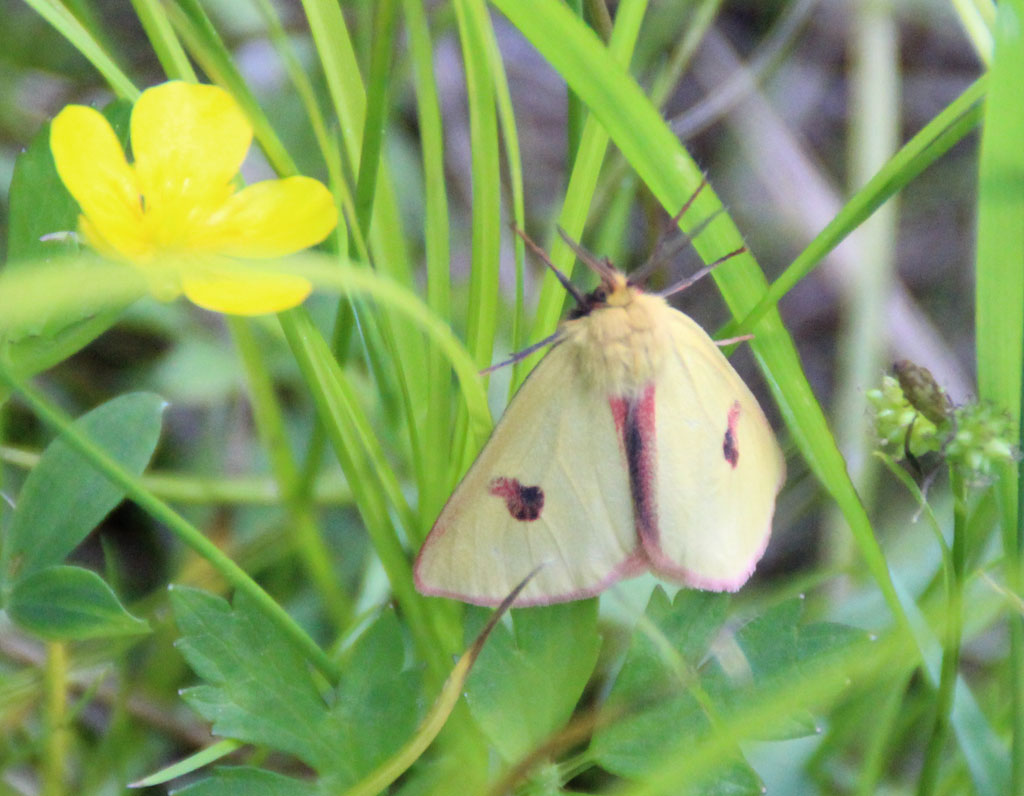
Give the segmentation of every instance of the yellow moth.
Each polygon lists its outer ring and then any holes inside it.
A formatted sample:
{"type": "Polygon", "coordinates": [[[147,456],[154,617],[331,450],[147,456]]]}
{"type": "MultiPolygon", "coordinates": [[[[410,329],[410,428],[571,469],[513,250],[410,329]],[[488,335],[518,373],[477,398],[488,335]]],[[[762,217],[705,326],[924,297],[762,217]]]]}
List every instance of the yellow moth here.
{"type": "Polygon", "coordinates": [[[536,569],[515,602],[519,606],[548,604],[591,597],[620,580],[649,570],[670,581],[705,590],[736,590],[749,578],[767,546],[776,497],[785,477],[784,458],[758,402],[713,341],[693,320],[669,306],[663,296],[643,291],[609,263],[577,251],[602,280],[598,288],[584,297],[559,273],[578,304],[550,341],[552,347],[515,395],[488,442],[443,509],[419,553],[413,575],[419,592],[482,605],[497,605],[536,569]]]}

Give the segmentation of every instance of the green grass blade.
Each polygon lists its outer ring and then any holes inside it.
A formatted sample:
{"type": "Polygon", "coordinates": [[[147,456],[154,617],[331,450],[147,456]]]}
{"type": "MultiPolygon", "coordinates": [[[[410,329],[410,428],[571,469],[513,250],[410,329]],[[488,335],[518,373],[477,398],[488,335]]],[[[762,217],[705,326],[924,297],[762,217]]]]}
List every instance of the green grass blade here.
{"type": "Polygon", "coordinates": [[[487,45],[475,23],[473,0],[454,0],[466,82],[469,115],[472,176],[472,229],[471,264],[466,335],[468,346],[479,368],[490,366],[495,339],[498,301],[498,272],[501,233],[500,210],[500,175],[497,118],[493,79],[487,53],[487,45]]]}
{"type": "Polygon", "coordinates": [[[274,169],[281,176],[289,176],[300,173],[297,166],[259,104],[249,85],[236,67],[232,56],[198,0],[179,0],[178,4],[166,6],[171,19],[186,42],[191,52],[211,78],[229,91],[244,110],[254,130],[254,136],[274,169]]]}
{"type": "MultiPolygon", "coordinates": [[[[1019,429],[1021,418],[1022,373],[1021,366],[1024,350],[1024,169],[1024,104],[1020,100],[1020,90],[1024,82],[1024,1],[1010,0],[999,4],[995,26],[995,44],[979,163],[979,196],[975,316],[979,396],[1011,414],[1019,429]]],[[[1012,793],[1024,793],[1024,629],[1021,616],[1011,616],[1010,695],[1013,712],[1011,749],[1012,793]]],[[[1017,468],[1005,467],[997,485],[1008,587],[1018,593],[1022,587],[1017,468]]]]}
{"type": "Polygon", "coordinates": [[[65,6],[55,0],[25,0],[26,3],[59,32],[96,68],[119,98],[134,101],[140,93],[132,81],[120,68],[106,50],[65,6]]]}
{"type": "Polygon", "coordinates": [[[355,196],[357,221],[363,238],[367,237],[372,217],[377,177],[387,120],[389,88],[396,31],[397,0],[382,0],[374,5],[375,20],[373,30],[371,63],[367,91],[368,101],[364,124],[355,196]]]}
{"type": "MultiPolygon", "coordinates": [[[[583,126],[579,148],[576,152],[564,202],[557,222],[573,239],[580,240],[597,186],[609,141],[608,133],[597,117],[592,113],[583,126]]],[[[608,49],[609,56],[625,68],[632,56],[648,3],[644,0],[620,3],[608,49]]],[[[566,299],[566,291],[550,271],[546,271],[542,283],[530,338],[534,340],[542,339],[552,333],[561,318],[566,299]]],[[[559,236],[553,236],[549,254],[555,266],[571,277],[576,259],[572,251],[559,236]]],[[[517,364],[511,386],[517,388],[541,355],[539,353],[517,364]]]]}
{"type": "MultiPolygon", "coordinates": [[[[701,181],[700,171],[626,70],[611,65],[602,44],[564,6],[532,0],[495,0],[495,4],[514,24],[588,104],[643,181],[668,212],[673,214],[684,204],[701,181]]],[[[757,325],[751,346],[795,441],[810,466],[835,499],[851,527],[858,549],[898,623],[906,628],[906,618],[893,585],[886,562],[821,409],[802,370],[793,342],[776,312],[768,313],[757,325]]],[[[735,257],[714,271],[714,278],[734,317],[742,317],[758,302],[766,288],[766,280],[750,253],[735,257]]],[[[706,262],[743,245],[741,236],[727,215],[720,215],[693,244],[706,262]]],[[[694,203],[690,219],[706,219],[721,208],[719,200],[706,188],[694,203]]],[[[685,227],[693,222],[684,218],[685,227]]]]}
{"type": "MultiPolygon", "coordinates": [[[[403,0],[404,17],[408,33],[416,95],[424,180],[424,234],[427,304],[440,319],[451,319],[451,303],[449,219],[444,158],[444,145],[441,112],[433,60],[433,45],[422,0],[403,0]]],[[[419,489],[418,507],[422,527],[426,529],[437,515],[447,495],[450,483],[439,475],[450,470],[450,435],[451,409],[449,389],[451,371],[439,349],[432,345],[428,352],[427,375],[428,384],[426,413],[423,423],[423,453],[416,472],[419,489]]]]}

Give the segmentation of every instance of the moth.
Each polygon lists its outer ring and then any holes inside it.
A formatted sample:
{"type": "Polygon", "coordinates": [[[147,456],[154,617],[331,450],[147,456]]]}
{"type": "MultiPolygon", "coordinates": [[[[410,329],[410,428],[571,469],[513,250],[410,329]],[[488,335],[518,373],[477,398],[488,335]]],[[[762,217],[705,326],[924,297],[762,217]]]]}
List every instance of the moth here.
{"type": "Polygon", "coordinates": [[[420,593],[482,605],[497,605],[532,572],[515,605],[542,605],[592,597],[621,579],[650,571],[667,580],[703,590],[734,591],[747,581],[767,546],[777,494],[785,478],[784,456],[756,399],[716,345],[697,323],[667,303],[664,296],[691,284],[710,267],[661,295],[646,292],[612,265],[574,246],[578,255],[601,279],[599,287],[584,296],[560,273],[559,277],[578,303],[549,342],[552,346],[516,393],[479,456],[449,499],[418,554],[413,572],[420,593]]]}

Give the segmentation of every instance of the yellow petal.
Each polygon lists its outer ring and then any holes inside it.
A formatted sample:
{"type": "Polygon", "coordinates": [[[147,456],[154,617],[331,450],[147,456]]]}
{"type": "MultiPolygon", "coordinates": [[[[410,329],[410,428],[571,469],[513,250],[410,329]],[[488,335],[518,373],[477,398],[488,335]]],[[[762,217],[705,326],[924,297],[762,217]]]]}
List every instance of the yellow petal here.
{"type": "Polygon", "coordinates": [[[228,272],[219,273],[214,270],[184,276],[182,282],[184,293],[192,302],[204,308],[218,312],[237,315],[258,315],[283,311],[301,304],[311,291],[312,287],[309,281],[293,274],[256,271],[249,273],[239,273],[235,268],[228,272]]]}
{"type": "Polygon", "coordinates": [[[311,178],[299,176],[256,183],[234,194],[211,219],[208,227],[196,233],[190,243],[195,249],[246,258],[271,258],[293,253],[319,243],[330,233],[337,223],[337,211],[331,194],[323,184],[311,178]]]}
{"type": "Polygon", "coordinates": [[[50,145],[57,171],[68,190],[78,203],[88,221],[82,228],[91,232],[86,239],[92,244],[101,240],[105,243],[100,248],[108,253],[112,251],[133,259],[146,256],[150,250],[142,229],[142,208],[134,173],[126,161],[120,142],[104,116],[94,109],[78,105],[71,105],[64,108],[53,120],[50,133],[50,145]]]}
{"type": "Polygon", "coordinates": [[[169,204],[175,207],[184,198],[190,205],[222,202],[230,193],[232,181],[244,160],[252,139],[252,128],[241,109],[230,94],[219,87],[172,81],[151,88],[143,92],[133,108],[130,125],[132,148],[140,187],[145,197],[147,209],[159,212],[169,204]]]}

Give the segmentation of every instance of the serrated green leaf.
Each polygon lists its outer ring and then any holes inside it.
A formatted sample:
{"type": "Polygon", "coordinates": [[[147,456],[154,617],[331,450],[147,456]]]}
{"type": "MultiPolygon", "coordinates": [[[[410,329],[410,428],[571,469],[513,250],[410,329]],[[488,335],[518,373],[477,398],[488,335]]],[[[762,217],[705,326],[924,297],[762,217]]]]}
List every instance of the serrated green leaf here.
{"type": "MultiPolygon", "coordinates": [[[[600,641],[596,628],[597,600],[587,600],[545,607],[520,609],[513,612],[514,635],[503,625],[497,626],[482,652],[467,683],[466,696],[472,715],[497,751],[509,762],[517,761],[567,722],[596,664],[600,641]]],[[[470,627],[467,634],[467,642],[475,636],[475,628],[470,627]]],[[[483,618],[482,611],[475,618],[483,618]]]]}
{"type": "Polygon", "coordinates": [[[318,770],[327,767],[338,741],[329,737],[327,705],[314,684],[305,661],[288,638],[264,618],[248,597],[241,593],[236,596],[233,609],[225,600],[197,589],[174,587],[171,592],[171,601],[182,636],[176,644],[192,668],[207,684],[188,689],[181,694],[192,708],[213,723],[212,731],[218,735],[264,745],[291,753],[318,770]]]}
{"type": "Polygon", "coordinates": [[[403,671],[406,654],[402,630],[394,611],[386,610],[360,637],[343,663],[343,672],[331,712],[331,720],[341,741],[334,751],[333,773],[343,785],[354,783],[385,761],[414,733],[420,717],[418,702],[420,677],[417,671],[403,671]]]}
{"type": "MultiPolygon", "coordinates": [[[[745,660],[745,670],[738,679],[733,671],[731,678],[712,679],[710,669],[705,685],[723,711],[739,708],[756,694],[799,687],[800,681],[813,667],[827,665],[831,656],[849,648],[853,644],[868,641],[868,634],[858,629],[834,623],[801,624],[803,598],[795,598],[778,604],[742,627],[735,635],[735,641],[745,660]]],[[[797,711],[780,720],[775,726],[763,728],[758,737],[763,740],[778,740],[805,737],[819,731],[811,712],[797,711]]]]}
{"type": "Polygon", "coordinates": [[[608,697],[608,711],[624,711],[623,716],[597,730],[590,751],[605,769],[624,776],[640,776],[677,746],[681,737],[696,736],[707,731],[710,725],[699,703],[687,688],[697,678],[697,666],[706,655],[711,642],[725,621],[728,602],[728,595],[688,590],[680,591],[672,603],[660,586],[652,594],[643,619],[636,628],[625,660],[608,697]]]}
{"type": "MultiPolygon", "coordinates": [[[[124,493],[90,465],[83,456],[58,437],[44,452],[39,462],[26,479],[4,541],[0,564],[0,578],[8,589],[18,581],[45,567],[60,563],[123,498],[124,493]]],[[[130,393],[111,400],[79,418],[74,426],[104,450],[127,470],[140,475],[151,458],[160,434],[164,399],[152,393],[130,393]]]]}
{"type": "Polygon", "coordinates": [[[174,796],[238,796],[243,793],[247,796],[314,796],[319,792],[315,785],[266,770],[248,767],[221,767],[216,769],[211,776],[182,788],[171,791],[174,796]]]}
{"type": "MultiPolygon", "coordinates": [[[[778,604],[745,625],[736,633],[735,640],[745,659],[746,669],[741,680],[719,690],[721,679],[708,687],[718,691],[720,705],[726,710],[731,706],[739,706],[755,691],[790,688],[799,680],[799,623],[803,608],[803,599],[795,598],[778,604]]],[[[775,726],[763,728],[758,737],[764,740],[777,740],[802,737],[815,733],[817,728],[812,715],[806,711],[799,711],[781,718],[775,726]]]]}
{"type": "Polygon", "coordinates": [[[148,623],[128,613],[108,584],[96,573],[82,568],[70,566],[54,566],[37,571],[15,583],[7,601],[6,610],[12,621],[20,627],[45,639],[58,641],[103,638],[149,633],[148,623]]]}
{"type": "Polygon", "coordinates": [[[183,698],[213,725],[213,733],[287,752],[306,762],[339,789],[353,783],[389,756],[413,733],[419,715],[417,705],[418,679],[414,672],[403,672],[404,644],[399,623],[392,612],[386,612],[357,640],[343,664],[341,680],[331,706],[315,685],[307,664],[288,639],[276,629],[244,594],[237,594],[233,608],[225,600],[196,589],[174,587],[170,596],[182,637],[177,644],[192,667],[207,683],[184,691],[183,698]]]}
{"type": "Polygon", "coordinates": [[[741,627],[736,634],[736,640],[742,649],[755,682],[787,673],[791,673],[798,659],[798,625],[803,609],[803,599],[795,598],[780,603],[741,627]]]}

